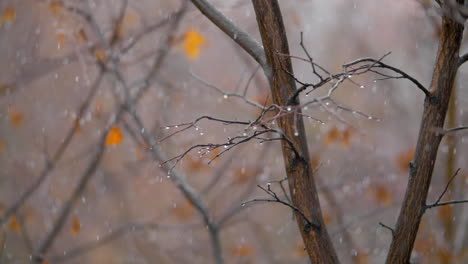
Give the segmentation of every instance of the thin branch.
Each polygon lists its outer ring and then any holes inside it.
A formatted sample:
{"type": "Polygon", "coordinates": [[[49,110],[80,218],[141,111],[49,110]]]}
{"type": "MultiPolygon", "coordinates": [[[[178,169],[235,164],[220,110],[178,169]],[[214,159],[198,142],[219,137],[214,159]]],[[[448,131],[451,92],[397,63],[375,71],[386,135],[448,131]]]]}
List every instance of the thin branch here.
{"type": "Polygon", "coordinates": [[[462,66],[467,60],[468,62],[468,53],[465,54],[461,55],[463,56],[460,56],[458,63],[458,67],[462,66]]]}
{"type": "Polygon", "coordinates": [[[68,253],[65,255],[56,255],[46,259],[52,263],[60,263],[77,257],[95,249],[103,246],[111,242],[116,240],[130,232],[140,231],[148,229],[155,229],[159,227],[159,225],[154,223],[131,223],[121,227],[102,237],[98,240],[87,242],[75,248],[65,251],[68,253]]]}
{"type": "Polygon", "coordinates": [[[264,50],[262,46],[251,36],[246,32],[241,29],[228,18],[212,5],[213,4],[206,0],[190,0],[200,11],[220,29],[255,59],[265,71],[268,69],[264,50]]]}
{"type": "Polygon", "coordinates": [[[447,183],[443,191],[439,196],[437,200],[432,204],[426,205],[424,208],[424,210],[429,209],[436,207],[455,204],[467,203],[468,201],[468,200],[456,200],[445,202],[440,202],[443,197],[447,192],[450,185],[458,174],[461,169],[459,167],[454,174],[447,183]]]}
{"type": "Polygon", "coordinates": [[[241,99],[248,104],[260,109],[264,111],[265,107],[254,101],[250,100],[246,97],[247,90],[249,85],[248,85],[255,75],[256,71],[251,76],[245,89],[243,94],[231,93],[224,92],[223,90],[212,84],[203,79],[192,72],[190,72],[191,76],[196,80],[200,82],[206,86],[212,89],[221,94],[222,94],[224,99],[228,99],[230,97],[236,97],[241,99]]]}
{"type": "Polygon", "coordinates": [[[379,225],[384,228],[390,231],[392,235],[393,239],[395,236],[395,230],[392,228],[386,225],[381,222],[379,222],[379,225]]]}
{"type": "Polygon", "coordinates": [[[260,185],[256,186],[266,193],[274,199],[255,199],[242,203],[241,206],[243,207],[247,205],[252,203],[263,202],[269,202],[278,203],[286,206],[292,209],[292,210],[300,215],[306,223],[305,228],[313,228],[317,230],[321,228],[320,224],[313,220],[309,220],[302,211],[292,204],[288,202],[286,202],[280,199],[277,195],[271,188],[271,184],[267,182],[267,189],[260,185]]]}
{"type": "Polygon", "coordinates": [[[197,210],[200,214],[208,229],[212,244],[214,257],[217,264],[221,264],[224,263],[219,235],[219,228],[212,220],[208,213],[208,209],[205,205],[200,196],[185,180],[185,177],[174,168],[174,165],[167,161],[165,156],[160,148],[148,133],[147,133],[142,121],[135,111],[127,111],[131,115],[137,126],[138,131],[141,131],[141,135],[146,145],[149,146],[149,150],[155,160],[161,164],[160,169],[165,172],[172,172],[168,178],[180,189],[186,198],[197,210]]]}
{"type": "Polygon", "coordinates": [[[7,208],[2,216],[0,216],[0,226],[4,224],[8,219],[12,215],[16,213],[17,211],[30,197],[42,184],[50,174],[55,168],[57,164],[63,156],[64,153],[68,148],[77,131],[77,126],[89,107],[100,86],[103,79],[104,74],[105,73],[101,71],[90,89],[89,93],[83,102],[80,106],[77,112],[77,116],[73,124],[70,128],[63,141],[57,150],[54,154],[51,160],[47,160],[45,167],[35,181],[29,186],[27,190],[22,193],[18,199],[8,208],[7,208]]]}
{"type": "Polygon", "coordinates": [[[445,129],[443,133],[444,135],[449,133],[456,132],[463,130],[464,130],[468,129],[468,126],[460,126],[462,127],[458,127],[447,129],[445,129]]]}

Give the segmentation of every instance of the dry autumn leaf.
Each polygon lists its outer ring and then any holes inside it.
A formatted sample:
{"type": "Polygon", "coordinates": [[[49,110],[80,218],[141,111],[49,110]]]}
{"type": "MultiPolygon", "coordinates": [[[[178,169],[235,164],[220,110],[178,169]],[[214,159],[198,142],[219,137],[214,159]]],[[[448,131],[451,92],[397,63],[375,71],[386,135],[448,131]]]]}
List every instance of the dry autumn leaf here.
{"type": "Polygon", "coordinates": [[[374,184],[369,187],[369,194],[382,206],[387,207],[391,206],[392,203],[394,198],[392,192],[387,186],[379,184],[374,184]]]}
{"type": "Polygon", "coordinates": [[[201,47],[205,45],[206,43],[206,39],[197,31],[193,29],[189,29],[184,35],[183,46],[184,51],[188,58],[191,59],[195,59],[199,56],[201,51],[201,47]]]}
{"type": "Polygon", "coordinates": [[[13,7],[7,7],[3,12],[1,17],[0,18],[0,26],[1,26],[6,23],[12,23],[15,21],[16,17],[16,9],[13,7]]]}
{"type": "MultiPolygon", "coordinates": [[[[0,139],[0,152],[3,152],[5,150],[6,146],[6,142],[4,140],[0,139]]],[[[1,210],[1,207],[0,209],[1,210]]],[[[1,211],[0,212],[1,214],[1,211]]]]}
{"type": "Polygon", "coordinates": [[[58,47],[59,49],[64,47],[66,43],[68,37],[67,36],[65,33],[56,33],[57,43],[58,41],[58,47]]]}
{"type": "Polygon", "coordinates": [[[77,235],[81,230],[81,224],[79,218],[76,216],[75,215],[72,219],[71,228],[71,234],[73,235],[77,235]]]}
{"type": "Polygon", "coordinates": [[[124,136],[122,131],[118,126],[114,126],[112,127],[111,127],[106,138],[105,145],[108,146],[117,145],[123,142],[124,138],[124,136]]]}
{"type": "Polygon", "coordinates": [[[24,117],[23,113],[16,108],[11,108],[9,112],[9,119],[10,123],[13,127],[18,128],[22,126],[24,122],[24,117]]]}
{"type": "Polygon", "coordinates": [[[101,63],[105,63],[107,60],[107,52],[102,48],[97,48],[94,53],[96,60],[101,63]]]}
{"type": "Polygon", "coordinates": [[[195,210],[192,204],[188,202],[183,202],[185,203],[177,204],[176,208],[175,206],[172,211],[174,215],[175,216],[180,220],[184,220],[182,221],[188,220],[194,216],[195,212],[195,210]]]}
{"type": "Polygon", "coordinates": [[[255,254],[255,250],[253,246],[245,244],[241,244],[243,245],[239,245],[231,249],[230,252],[232,256],[241,257],[250,257],[254,255],[255,254]]]}
{"type": "Polygon", "coordinates": [[[83,43],[87,43],[88,42],[88,38],[84,29],[82,27],[76,34],[76,38],[79,42],[83,43]]]}
{"type": "Polygon", "coordinates": [[[300,241],[299,239],[294,248],[293,253],[295,257],[303,259],[308,257],[308,254],[306,250],[303,242],[302,239],[300,241]]]}
{"type": "Polygon", "coordinates": [[[52,13],[54,15],[58,15],[63,12],[63,8],[61,2],[59,1],[51,1],[49,4],[49,9],[52,13]]]}
{"type": "Polygon", "coordinates": [[[415,150],[416,149],[412,148],[399,153],[395,160],[396,163],[401,172],[405,172],[408,171],[410,162],[413,160],[415,154],[415,150]]]}
{"type": "Polygon", "coordinates": [[[351,139],[355,132],[353,128],[349,127],[344,130],[340,131],[337,127],[332,127],[327,133],[323,141],[326,146],[330,145],[334,143],[339,143],[344,147],[349,147],[351,144],[351,139]]]}
{"type": "Polygon", "coordinates": [[[21,226],[18,219],[16,215],[12,215],[14,216],[11,216],[8,226],[8,230],[17,232],[21,231],[21,226]]]}
{"type": "Polygon", "coordinates": [[[124,17],[118,28],[117,27],[116,36],[118,38],[122,38],[127,31],[138,24],[140,19],[140,18],[139,14],[133,11],[129,11],[124,17]]]}

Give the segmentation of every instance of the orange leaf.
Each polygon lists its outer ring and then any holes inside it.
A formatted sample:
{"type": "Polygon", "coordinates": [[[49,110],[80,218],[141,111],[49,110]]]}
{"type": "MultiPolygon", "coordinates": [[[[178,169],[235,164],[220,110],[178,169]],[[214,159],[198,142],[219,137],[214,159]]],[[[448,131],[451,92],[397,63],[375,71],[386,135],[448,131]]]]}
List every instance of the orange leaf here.
{"type": "Polygon", "coordinates": [[[80,232],[81,228],[81,224],[79,218],[76,216],[75,215],[72,219],[72,223],[71,230],[72,235],[76,235],[80,232]]]}
{"type": "Polygon", "coordinates": [[[351,143],[351,138],[354,134],[355,132],[353,128],[352,127],[348,127],[346,130],[342,131],[341,136],[341,145],[345,147],[349,147],[351,143]]]}
{"type": "Polygon", "coordinates": [[[4,10],[1,17],[0,18],[0,26],[1,26],[5,23],[12,23],[15,21],[16,17],[16,9],[13,7],[9,7],[4,10]]]}
{"type": "Polygon", "coordinates": [[[4,140],[0,139],[0,152],[4,151],[6,147],[6,144],[4,140]]]}
{"type": "Polygon", "coordinates": [[[128,29],[138,24],[140,17],[138,13],[131,11],[127,13],[122,20],[122,21],[117,29],[116,34],[117,34],[116,37],[119,38],[123,37],[123,36],[128,29]]]}
{"type": "Polygon", "coordinates": [[[97,48],[95,51],[95,57],[99,62],[104,63],[107,61],[107,52],[102,48],[97,48]]]}
{"type": "Polygon", "coordinates": [[[313,154],[311,158],[310,165],[311,163],[311,168],[314,170],[318,168],[320,165],[320,156],[317,154],[313,154]]]}
{"type": "Polygon", "coordinates": [[[246,183],[248,180],[254,176],[254,172],[249,171],[244,168],[237,168],[234,172],[234,182],[240,184],[246,183]]]}
{"type": "Polygon", "coordinates": [[[117,145],[123,142],[124,138],[122,130],[117,126],[112,126],[114,127],[111,127],[107,135],[105,143],[106,146],[117,145]]]}
{"type": "Polygon", "coordinates": [[[353,256],[353,258],[355,261],[355,263],[361,264],[365,264],[369,263],[369,253],[360,252],[358,251],[356,256],[353,256]]]}
{"type": "Polygon", "coordinates": [[[232,256],[243,257],[249,257],[254,255],[255,254],[255,250],[252,246],[244,244],[240,245],[239,245],[236,247],[231,249],[231,252],[230,252],[232,256]]]}
{"type": "Polygon", "coordinates": [[[332,221],[332,217],[329,213],[325,213],[323,217],[324,217],[324,221],[326,225],[330,224],[332,221]]]}
{"type": "Polygon", "coordinates": [[[306,250],[303,242],[302,239],[301,240],[297,240],[299,241],[297,242],[293,252],[296,257],[301,258],[307,258],[308,256],[307,250],[306,250]]]}
{"type": "Polygon", "coordinates": [[[51,264],[51,262],[47,260],[45,260],[41,263],[44,264],[51,264]]]}
{"type": "Polygon", "coordinates": [[[413,160],[415,153],[415,149],[413,148],[409,149],[408,149],[402,152],[397,156],[395,161],[398,167],[402,172],[406,172],[409,168],[409,165],[412,160],[413,160]]]}
{"type": "Polygon", "coordinates": [[[193,29],[189,29],[185,34],[184,37],[183,48],[186,54],[189,59],[195,59],[199,56],[201,51],[201,47],[206,44],[206,41],[204,37],[197,31],[193,29]]]}
{"type": "Polygon", "coordinates": [[[86,43],[88,42],[88,38],[86,34],[86,33],[82,27],[77,33],[76,36],[76,38],[79,42],[86,43]]]}
{"type": "Polygon", "coordinates": [[[60,48],[64,47],[67,39],[67,35],[64,33],[56,33],[56,37],[58,41],[58,48],[60,48]]]}
{"type": "Polygon", "coordinates": [[[21,226],[16,215],[12,215],[14,216],[11,216],[10,221],[8,225],[8,229],[11,231],[15,231],[17,232],[21,231],[21,226]]]}
{"type": "Polygon", "coordinates": [[[52,1],[51,3],[50,1],[49,8],[53,15],[57,15],[61,13],[63,10],[62,3],[59,1],[52,1]]]}
{"type": "Polygon", "coordinates": [[[73,121],[73,127],[76,132],[81,134],[83,132],[82,129],[81,125],[80,124],[80,119],[76,118],[73,121]]]}
{"type": "Polygon", "coordinates": [[[324,143],[325,145],[329,145],[338,141],[340,137],[340,132],[336,127],[332,127],[327,133],[325,138],[324,139],[324,143]]]}
{"type": "Polygon", "coordinates": [[[24,121],[24,116],[22,112],[15,108],[11,108],[9,112],[9,118],[10,122],[13,127],[17,128],[21,127],[24,121]]]}
{"type": "Polygon", "coordinates": [[[187,220],[193,217],[195,212],[194,208],[192,204],[188,202],[185,202],[180,205],[177,205],[172,211],[175,216],[180,220],[187,220]]]}
{"type": "Polygon", "coordinates": [[[375,200],[381,205],[385,207],[387,207],[391,205],[393,201],[393,195],[391,191],[387,186],[383,185],[372,185],[374,186],[370,186],[372,192],[375,200]]]}

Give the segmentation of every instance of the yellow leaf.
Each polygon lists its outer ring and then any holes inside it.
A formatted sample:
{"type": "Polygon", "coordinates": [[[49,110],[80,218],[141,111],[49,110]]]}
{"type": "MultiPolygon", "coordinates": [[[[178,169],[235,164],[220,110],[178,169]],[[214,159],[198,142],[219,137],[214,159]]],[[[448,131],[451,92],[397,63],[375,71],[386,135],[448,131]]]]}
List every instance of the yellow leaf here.
{"type": "Polygon", "coordinates": [[[17,232],[21,231],[21,226],[16,215],[12,215],[14,216],[11,216],[10,221],[8,225],[8,229],[11,231],[13,231],[17,232]]]}
{"type": "Polygon", "coordinates": [[[99,62],[104,63],[107,61],[107,53],[104,49],[100,48],[97,48],[95,51],[95,57],[99,62]]]}
{"type": "Polygon", "coordinates": [[[49,9],[50,9],[53,15],[57,15],[60,14],[63,10],[62,4],[58,1],[51,1],[49,5],[49,9]]]}
{"type": "Polygon", "coordinates": [[[9,120],[12,126],[16,128],[17,128],[21,127],[24,121],[24,116],[22,112],[15,108],[11,108],[9,112],[9,120]]]}
{"type": "Polygon", "coordinates": [[[121,129],[117,126],[113,126],[109,131],[107,136],[106,139],[105,144],[106,146],[117,145],[121,143],[124,139],[123,133],[121,129]]]}
{"type": "Polygon", "coordinates": [[[1,17],[0,18],[0,26],[4,24],[5,23],[13,23],[16,18],[16,9],[13,7],[9,7],[4,10],[1,17]]]}
{"type": "Polygon", "coordinates": [[[81,228],[81,224],[79,218],[76,216],[75,215],[72,219],[72,223],[71,230],[72,235],[76,235],[80,232],[81,228]]]}
{"type": "Polygon", "coordinates": [[[188,58],[192,59],[196,59],[200,54],[201,50],[201,47],[206,44],[206,39],[197,31],[193,29],[190,29],[185,33],[184,38],[183,48],[188,58]]]}

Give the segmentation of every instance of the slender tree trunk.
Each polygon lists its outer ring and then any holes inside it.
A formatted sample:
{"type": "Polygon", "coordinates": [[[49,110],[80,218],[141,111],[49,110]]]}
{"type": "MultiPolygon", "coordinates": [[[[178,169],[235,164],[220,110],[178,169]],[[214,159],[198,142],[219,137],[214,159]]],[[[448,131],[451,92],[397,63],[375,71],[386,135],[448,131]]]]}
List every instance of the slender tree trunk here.
{"type": "MultiPolygon", "coordinates": [[[[305,246],[312,263],[339,263],[336,254],[324,224],[317,192],[311,167],[303,121],[299,109],[294,107],[299,104],[298,99],[290,104],[293,113],[280,118],[278,123],[279,127],[290,141],[299,154],[295,153],[287,141],[282,141],[283,154],[293,205],[303,212],[311,223],[307,222],[302,216],[296,213],[296,217],[305,246]]],[[[265,72],[269,80],[273,101],[280,106],[285,106],[296,90],[295,82],[285,70],[293,73],[290,57],[277,55],[279,54],[290,54],[278,0],[252,0],[256,15],[257,21],[261,35],[267,61],[265,72]]]]}
{"type": "Polygon", "coordinates": [[[388,264],[408,264],[416,237],[421,219],[426,209],[426,201],[439,145],[442,138],[442,131],[458,66],[459,50],[463,34],[463,25],[457,23],[445,15],[442,20],[442,31],[437,56],[436,62],[431,83],[430,96],[426,97],[424,105],[424,109],[414,161],[411,164],[409,179],[407,188],[403,203],[397,223],[392,242],[386,262],[388,264]]]}

